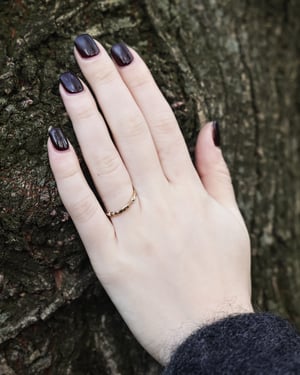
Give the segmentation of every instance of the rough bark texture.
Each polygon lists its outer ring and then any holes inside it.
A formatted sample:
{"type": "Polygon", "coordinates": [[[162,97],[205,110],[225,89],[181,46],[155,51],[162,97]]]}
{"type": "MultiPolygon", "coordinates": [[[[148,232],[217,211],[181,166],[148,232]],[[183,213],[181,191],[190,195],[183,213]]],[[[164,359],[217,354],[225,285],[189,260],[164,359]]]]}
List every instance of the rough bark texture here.
{"type": "Polygon", "coordinates": [[[47,127],[61,124],[70,139],[75,142],[73,132],[58,95],[58,75],[66,70],[78,71],[72,55],[72,42],[75,36],[87,31],[108,47],[122,39],[139,51],[151,68],[164,93],[175,111],[191,151],[199,128],[207,119],[219,119],[222,126],[223,148],[232,173],[239,203],[251,234],[253,247],[254,303],[257,308],[280,312],[300,326],[300,190],[299,61],[300,3],[296,0],[250,0],[246,1],[222,0],[147,0],[141,1],[119,0],[70,0],[66,1],[2,0],[0,7],[0,67],[1,180],[0,271],[0,374],[159,374],[160,368],[137,344],[94,276],[82,245],[58,196],[48,164],[46,152],[47,127]]]}

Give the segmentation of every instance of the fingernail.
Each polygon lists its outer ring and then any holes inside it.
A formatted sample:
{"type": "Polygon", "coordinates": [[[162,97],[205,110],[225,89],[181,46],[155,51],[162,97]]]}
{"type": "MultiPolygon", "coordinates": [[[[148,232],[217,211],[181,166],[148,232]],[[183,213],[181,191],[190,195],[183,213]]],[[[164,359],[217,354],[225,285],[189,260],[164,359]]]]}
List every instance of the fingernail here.
{"type": "Polygon", "coordinates": [[[133,60],[133,57],[127,46],[123,43],[122,42],[112,46],[111,51],[112,56],[113,58],[119,66],[126,66],[130,64],[133,60]]]}
{"type": "Polygon", "coordinates": [[[219,123],[217,121],[213,121],[212,125],[213,129],[213,134],[212,132],[213,139],[215,146],[220,147],[221,143],[220,134],[220,130],[219,123]]]}
{"type": "Polygon", "coordinates": [[[69,148],[69,144],[67,139],[64,135],[61,129],[59,128],[54,127],[50,127],[48,130],[48,133],[51,141],[53,145],[57,150],[62,151],[66,150],[69,148]]]}
{"type": "Polygon", "coordinates": [[[83,91],[83,86],[81,82],[73,73],[69,72],[66,72],[60,75],[60,81],[65,89],[67,91],[70,93],[78,93],[82,91],[83,91]]]}
{"type": "Polygon", "coordinates": [[[74,42],[75,45],[77,50],[81,56],[81,57],[86,58],[92,57],[98,55],[100,51],[97,45],[92,37],[88,34],[82,34],[77,37],[74,42]]]}

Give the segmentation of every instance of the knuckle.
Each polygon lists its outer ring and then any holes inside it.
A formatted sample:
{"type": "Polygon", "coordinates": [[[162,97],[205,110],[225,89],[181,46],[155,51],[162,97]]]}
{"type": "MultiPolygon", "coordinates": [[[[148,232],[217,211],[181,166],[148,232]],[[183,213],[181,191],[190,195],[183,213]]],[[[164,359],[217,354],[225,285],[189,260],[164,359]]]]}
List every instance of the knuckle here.
{"type": "Polygon", "coordinates": [[[97,110],[95,102],[90,98],[85,97],[85,98],[81,98],[80,105],[78,105],[78,101],[72,101],[68,106],[70,113],[73,117],[76,116],[76,120],[81,120],[90,119],[94,117],[97,113],[97,110]]]}
{"type": "Polygon", "coordinates": [[[184,144],[184,141],[181,133],[176,123],[172,114],[168,113],[160,113],[153,121],[153,128],[155,131],[155,135],[159,140],[159,141],[163,146],[161,153],[166,155],[170,155],[178,152],[178,150],[182,148],[184,144]]]}
{"type": "Polygon", "coordinates": [[[230,182],[231,184],[231,176],[228,168],[225,162],[223,160],[219,162],[216,167],[216,173],[221,180],[230,182]]]}
{"type": "Polygon", "coordinates": [[[94,108],[88,107],[82,107],[78,106],[80,107],[76,109],[76,117],[77,121],[84,120],[90,120],[96,116],[96,109],[94,108]]]}
{"type": "Polygon", "coordinates": [[[231,182],[231,177],[227,166],[224,160],[219,160],[213,164],[213,168],[211,163],[203,163],[200,170],[201,178],[205,178],[213,175],[215,179],[216,179],[221,182],[227,181],[225,182],[231,182]]]}
{"type": "Polygon", "coordinates": [[[121,163],[119,158],[116,154],[110,153],[112,154],[107,154],[100,157],[95,163],[96,165],[100,165],[96,173],[98,177],[101,176],[111,175],[118,172],[121,166],[121,163]]]}
{"type": "Polygon", "coordinates": [[[78,176],[79,171],[79,167],[73,163],[65,163],[68,165],[61,165],[61,169],[63,174],[63,178],[66,180],[68,179],[72,179],[76,177],[77,174],[78,176]]]}
{"type": "Polygon", "coordinates": [[[84,223],[90,221],[94,216],[98,208],[93,199],[88,195],[85,196],[80,198],[80,199],[69,204],[67,208],[73,220],[78,223],[84,223]]]}
{"type": "Polygon", "coordinates": [[[117,75],[117,73],[114,68],[114,67],[109,64],[104,64],[101,68],[101,69],[98,68],[93,74],[93,81],[98,82],[102,84],[109,84],[116,79],[117,75]]]}
{"type": "Polygon", "coordinates": [[[123,136],[127,138],[137,138],[145,135],[146,129],[145,122],[143,118],[139,115],[132,116],[134,115],[130,114],[129,115],[125,117],[126,126],[124,126],[124,129],[123,136]]]}
{"type": "Polygon", "coordinates": [[[162,113],[158,115],[156,120],[154,126],[157,132],[162,135],[167,135],[169,136],[171,132],[174,132],[175,122],[173,115],[169,113],[162,113]]]}
{"type": "Polygon", "coordinates": [[[74,160],[74,158],[61,158],[57,164],[56,162],[55,170],[57,178],[58,178],[63,181],[66,180],[76,178],[76,175],[79,173],[80,169],[79,165],[77,160],[74,160]]]}
{"type": "Polygon", "coordinates": [[[153,84],[153,80],[152,77],[149,72],[142,70],[137,70],[134,75],[133,74],[130,81],[130,85],[132,89],[136,89],[143,88],[147,86],[149,86],[153,84]]]}

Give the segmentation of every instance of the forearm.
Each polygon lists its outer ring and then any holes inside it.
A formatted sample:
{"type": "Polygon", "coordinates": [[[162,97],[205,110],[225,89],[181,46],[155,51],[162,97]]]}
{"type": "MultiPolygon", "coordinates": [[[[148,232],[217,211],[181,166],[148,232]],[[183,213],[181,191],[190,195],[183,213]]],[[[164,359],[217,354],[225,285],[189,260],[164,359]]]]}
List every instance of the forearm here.
{"type": "Polygon", "coordinates": [[[300,336],[289,322],[283,319],[267,313],[253,313],[233,316],[204,327],[200,329],[191,336],[176,350],[162,375],[217,374],[273,374],[295,374],[300,372],[300,336]]]}

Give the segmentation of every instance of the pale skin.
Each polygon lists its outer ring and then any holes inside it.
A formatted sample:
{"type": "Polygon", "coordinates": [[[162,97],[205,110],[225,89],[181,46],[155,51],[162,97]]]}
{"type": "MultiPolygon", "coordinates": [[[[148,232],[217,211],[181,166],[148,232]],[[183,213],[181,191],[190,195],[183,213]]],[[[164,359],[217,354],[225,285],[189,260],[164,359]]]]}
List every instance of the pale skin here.
{"type": "Polygon", "coordinates": [[[120,67],[111,59],[101,44],[97,42],[101,54],[87,59],[82,58],[75,48],[74,53],[78,64],[97,100],[107,124],[98,110],[94,98],[85,84],[82,92],[70,94],[60,84],[60,93],[94,183],[107,211],[119,210],[130,198],[134,187],[138,197],[126,211],[119,215],[109,218],[86,182],[73,147],[60,152],[48,141],[49,158],[60,196],[74,223],[85,247],[96,275],[132,332],[141,344],[156,360],[165,366],[176,347],[196,329],[217,319],[233,314],[251,312],[250,243],[247,230],[237,205],[229,173],[220,148],[214,145],[212,123],[207,123],[200,131],[196,147],[196,166],[192,163],[185,142],[171,108],[159,90],[143,60],[131,49],[134,59],[128,66],[120,67]],[[113,144],[107,125],[114,139],[113,144]]]}

